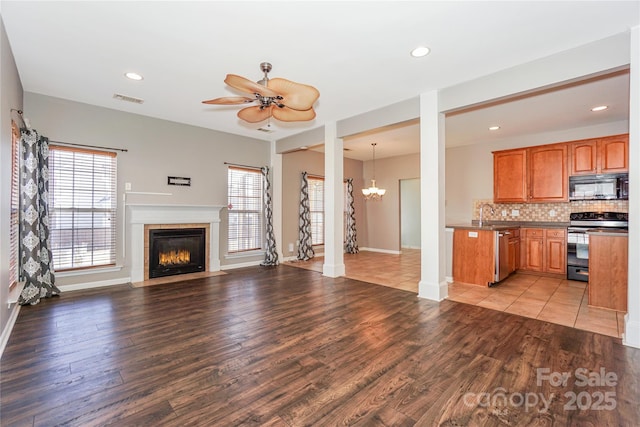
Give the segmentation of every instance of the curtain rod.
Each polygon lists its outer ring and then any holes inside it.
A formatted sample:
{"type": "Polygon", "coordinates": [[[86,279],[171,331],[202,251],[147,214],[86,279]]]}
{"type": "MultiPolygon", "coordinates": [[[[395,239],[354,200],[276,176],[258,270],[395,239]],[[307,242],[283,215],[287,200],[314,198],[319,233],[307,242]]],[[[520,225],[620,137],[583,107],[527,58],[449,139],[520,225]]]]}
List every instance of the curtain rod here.
{"type": "Polygon", "coordinates": [[[49,140],[50,143],[55,144],[66,146],[76,146],[83,147],[100,149],[107,150],[124,152],[128,152],[128,149],[115,148],[109,147],[91,145],[72,143],[65,142],[52,140],[49,140]]]}
{"type": "Polygon", "coordinates": [[[248,165],[237,164],[228,162],[224,162],[225,165],[248,168],[250,169],[261,170],[261,167],[252,166],[248,165]]]}

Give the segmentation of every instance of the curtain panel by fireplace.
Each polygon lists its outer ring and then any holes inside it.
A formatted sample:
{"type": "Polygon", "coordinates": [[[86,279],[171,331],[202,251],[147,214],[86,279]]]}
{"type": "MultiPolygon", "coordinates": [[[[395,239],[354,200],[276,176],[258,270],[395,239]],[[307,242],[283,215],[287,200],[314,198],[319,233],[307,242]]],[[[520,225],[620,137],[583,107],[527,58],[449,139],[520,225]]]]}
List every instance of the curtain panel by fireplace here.
{"type": "Polygon", "coordinates": [[[22,208],[21,219],[20,248],[22,256],[22,268],[25,281],[25,285],[18,300],[20,305],[33,305],[38,303],[41,298],[57,295],[61,292],[55,285],[55,279],[51,257],[49,205],[48,197],[49,191],[49,157],[50,153],[48,139],[38,134],[36,130],[25,129],[21,130],[22,168],[21,203],[22,208]]]}
{"type": "Polygon", "coordinates": [[[263,176],[264,190],[265,240],[266,240],[265,251],[265,258],[261,265],[266,266],[274,266],[279,264],[274,231],[273,226],[273,220],[272,203],[271,188],[269,176],[269,168],[265,166],[260,169],[263,176]]]}

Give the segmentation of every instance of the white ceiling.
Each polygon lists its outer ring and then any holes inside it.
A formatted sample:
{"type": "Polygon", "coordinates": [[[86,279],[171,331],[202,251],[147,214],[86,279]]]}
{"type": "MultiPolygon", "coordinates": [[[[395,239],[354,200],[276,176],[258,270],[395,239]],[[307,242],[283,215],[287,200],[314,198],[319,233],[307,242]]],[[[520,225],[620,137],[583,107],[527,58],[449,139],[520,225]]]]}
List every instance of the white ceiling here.
{"type": "MultiPolygon", "coordinates": [[[[640,1],[613,1],[411,2],[203,1],[192,2],[0,1],[0,10],[25,91],[42,94],[261,139],[277,139],[392,104],[431,90],[443,88],[616,34],[639,24],[640,1]],[[282,77],[317,87],[321,95],[316,105],[317,119],[304,123],[272,122],[273,133],[266,134],[256,129],[266,124],[245,124],[234,116],[241,106],[206,106],[200,101],[221,96],[239,95],[222,82],[229,72],[258,81],[262,76],[258,65],[265,60],[274,64],[270,77],[282,77]],[[412,58],[408,51],[423,43],[433,51],[425,58],[412,58]],[[145,99],[141,105],[114,100],[114,93],[145,99]],[[145,75],[142,82],[129,81],[122,75],[129,70],[145,75]]],[[[460,145],[536,131],[568,128],[628,118],[628,76],[623,75],[487,108],[448,117],[446,127],[448,145],[460,145]],[[603,103],[613,106],[598,117],[584,108],[603,103]],[[497,122],[502,130],[488,135],[487,127],[497,122]]],[[[385,146],[390,139],[396,139],[392,156],[416,146],[417,125],[397,127],[379,135],[376,157],[387,157],[385,146]]],[[[372,135],[345,141],[349,157],[370,159],[372,135]]]]}

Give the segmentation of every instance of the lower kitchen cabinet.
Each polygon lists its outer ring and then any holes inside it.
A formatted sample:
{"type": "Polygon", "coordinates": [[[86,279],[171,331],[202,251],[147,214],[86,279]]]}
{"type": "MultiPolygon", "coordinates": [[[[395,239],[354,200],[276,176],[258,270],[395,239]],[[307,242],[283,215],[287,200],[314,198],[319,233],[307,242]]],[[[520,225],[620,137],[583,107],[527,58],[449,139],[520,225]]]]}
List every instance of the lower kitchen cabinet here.
{"type": "Polygon", "coordinates": [[[523,228],[521,231],[521,269],[531,271],[559,274],[566,274],[566,229],[523,228]]]}
{"type": "Polygon", "coordinates": [[[545,229],[545,267],[544,271],[549,273],[566,274],[567,260],[566,258],[567,250],[566,242],[567,243],[566,231],[563,229],[545,229]]]}
{"type": "Polygon", "coordinates": [[[588,294],[590,306],[605,308],[623,312],[627,312],[628,266],[628,237],[624,235],[610,235],[594,233],[589,233],[589,271],[588,294]]]}
{"type": "Polygon", "coordinates": [[[508,258],[509,272],[512,273],[519,269],[520,269],[520,230],[518,229],[511,229],[507,230],[509,234],[508,245],[509,248],[508,253],[508,258]]]}
{"type": "Polygon", "coordinates": [[[495,275],[495,231],[482,230],[454,229],[453,252],[453,280],[456,282],[481,285],[486,286],[494,281],[495,275]]]}

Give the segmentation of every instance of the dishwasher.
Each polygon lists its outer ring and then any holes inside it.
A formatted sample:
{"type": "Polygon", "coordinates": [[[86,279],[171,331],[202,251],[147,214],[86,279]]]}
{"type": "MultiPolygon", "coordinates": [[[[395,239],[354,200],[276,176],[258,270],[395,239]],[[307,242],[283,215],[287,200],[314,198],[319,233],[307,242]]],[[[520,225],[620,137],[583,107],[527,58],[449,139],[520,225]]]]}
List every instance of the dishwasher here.
{"type": "Polygon", "coordinates": [[[510,232],[506,230],[504,231],[494,231],[495,237],[495,273],[494,282],[490,285],[493,285],[508,277],[510,273],[509,262],[509,238],[510,232]]]}

